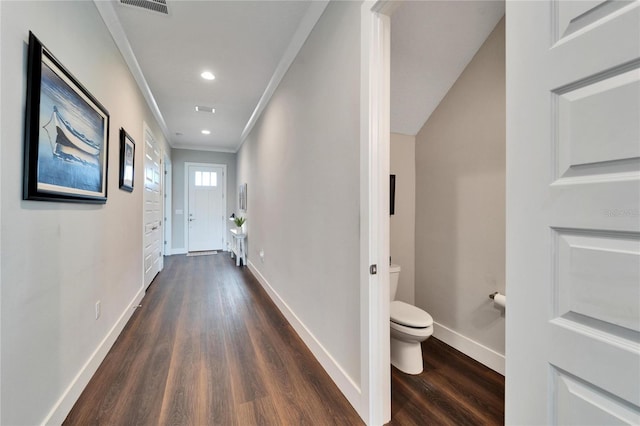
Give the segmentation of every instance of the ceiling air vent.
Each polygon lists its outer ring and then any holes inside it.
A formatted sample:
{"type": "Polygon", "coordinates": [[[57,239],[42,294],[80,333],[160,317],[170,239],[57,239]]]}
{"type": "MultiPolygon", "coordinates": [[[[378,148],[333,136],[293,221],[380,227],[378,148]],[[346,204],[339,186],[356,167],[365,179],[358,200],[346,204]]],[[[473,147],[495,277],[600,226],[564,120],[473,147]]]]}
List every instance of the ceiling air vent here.
{"type": "Polygon", "coordinates": [[[168,8],[166,0],[120,0],[120,3],[124,5],[136,7],[160,13],[168,15],[168,8]]]}
{"type": "Polygon", "coordinates": [[[215,109],[211,107],[203,106],[196,106],[195,108],[196,112],[200,112],[215,113],[215,109]]]}

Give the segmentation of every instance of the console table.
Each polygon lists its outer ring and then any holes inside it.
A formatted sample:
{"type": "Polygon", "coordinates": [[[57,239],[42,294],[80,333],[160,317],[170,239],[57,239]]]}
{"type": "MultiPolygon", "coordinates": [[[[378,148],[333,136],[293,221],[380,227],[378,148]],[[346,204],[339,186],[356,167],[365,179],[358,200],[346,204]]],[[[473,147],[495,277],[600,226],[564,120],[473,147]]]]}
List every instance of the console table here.
{"type": "Polygon", "coordinates": [[[236,229],[230,229],[233,239],[231,247],[231,258],[236,257],[236,266],[240,266],[240,262],[242,259],[242,264],[246,267],[246,234],[236,228],[236,229]]]}

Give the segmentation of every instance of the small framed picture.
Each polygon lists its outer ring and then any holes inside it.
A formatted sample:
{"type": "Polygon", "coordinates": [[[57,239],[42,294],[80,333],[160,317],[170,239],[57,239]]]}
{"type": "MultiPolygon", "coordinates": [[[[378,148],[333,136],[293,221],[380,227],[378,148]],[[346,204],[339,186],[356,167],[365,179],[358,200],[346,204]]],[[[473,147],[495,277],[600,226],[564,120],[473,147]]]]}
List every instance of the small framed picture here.
{"type": "Polygon", "coordinates": [[[246,211],[247,207],[247,185],[246,183],[239,185],[239,210],[242,211],[246,211]]]}
{"type": "Polygon", "coordinates": [[[27,200],[92,203],[107,203],[107,174],[109,115],[107,111],[53,55],[34,35],[30,32],[28,54],[25,137],[23,199],[27,200]]]}
{"type": "Polygon", "coordinates": [[[395,191],[396,175],[391,173],[390,178],[390,215],[394,215],[395,213],[395,191]]]}
{"type": "Polygon", "coordinates": [[[120,130],[120,174],[119,185],[120,189],[130,192],[132,192],[134,188],[134,171],[135,149],[135,142],[127,132],[122,127],[120,130]]]}

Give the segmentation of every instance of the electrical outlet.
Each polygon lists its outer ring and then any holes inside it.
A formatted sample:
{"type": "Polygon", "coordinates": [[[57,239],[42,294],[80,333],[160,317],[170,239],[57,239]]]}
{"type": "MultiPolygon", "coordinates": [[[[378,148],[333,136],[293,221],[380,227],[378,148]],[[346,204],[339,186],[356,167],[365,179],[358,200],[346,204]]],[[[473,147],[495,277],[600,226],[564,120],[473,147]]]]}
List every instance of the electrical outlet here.
{"type": "Polygon", "coordinates": [[[98,320],[101,314],[101,301],[97,301],[95,305],[95,319],[98,320]]]}
{"type": "Polygon", "coordinates": [[[264,262],[264,249],[261,249],[259,252],[260,259],[263,264],[264,262]]]}

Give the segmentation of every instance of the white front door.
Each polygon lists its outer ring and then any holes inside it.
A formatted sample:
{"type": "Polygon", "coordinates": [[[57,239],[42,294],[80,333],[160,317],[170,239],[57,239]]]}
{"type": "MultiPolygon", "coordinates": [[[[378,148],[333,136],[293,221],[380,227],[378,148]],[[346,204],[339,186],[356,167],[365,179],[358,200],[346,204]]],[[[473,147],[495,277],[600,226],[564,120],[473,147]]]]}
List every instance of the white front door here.
{"type": "Polygon", "coordinates": [[[161,157],[160,152],[150,132],[145,126],[144,136],[145,140],[144,161],[144,236],[143,240],[144,244],[144,283],[146,289],[149,285],[162,267],[162,225],[161,180],[161,157]]]}
{"type": "Polygon", "coordinates": [[[221,250],[224,246],[225,213],[224,204],[224,170],[222,166],[204,165],[188,165],[188,212],[187,216],[188,226],[188,251],[221,250]]]}
{"type": "Polygon", "coordinates": [[[506,424],[566,424],[583,425],[640,424],[640,3],[636,1],[547,1],[507,2],[507,249],[506,424]]]}

